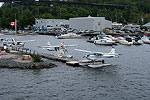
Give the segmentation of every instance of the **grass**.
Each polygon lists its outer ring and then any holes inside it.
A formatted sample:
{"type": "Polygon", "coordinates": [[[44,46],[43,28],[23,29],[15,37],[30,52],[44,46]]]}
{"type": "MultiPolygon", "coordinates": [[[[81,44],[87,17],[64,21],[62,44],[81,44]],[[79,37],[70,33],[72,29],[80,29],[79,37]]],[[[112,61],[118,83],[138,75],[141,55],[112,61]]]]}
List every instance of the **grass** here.
{"type": "Polygon", "coordinates": [[[41,62],[42,60],[41,61],[42,57],[40,55],[36,54],[31,56],[33,57],[32,58],[33,62],[41,62]]]}

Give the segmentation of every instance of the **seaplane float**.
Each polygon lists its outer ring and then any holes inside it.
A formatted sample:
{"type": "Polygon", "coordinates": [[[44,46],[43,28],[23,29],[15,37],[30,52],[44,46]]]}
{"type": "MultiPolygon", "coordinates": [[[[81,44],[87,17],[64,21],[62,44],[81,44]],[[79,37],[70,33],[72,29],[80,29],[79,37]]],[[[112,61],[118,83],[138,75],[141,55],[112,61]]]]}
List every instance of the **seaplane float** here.
{"type": "Polygon", "coordinates": [[[110,52],[106,53],[102,52],[96,52],[84,50],[78,49],[73,49],[80,52],[82,52],[89,53],[83,57],[87,59],[84,60],[74,61],[67,62],[68,65],[76,65],[83,66],[87,66],[91,68],[100,68],[105,66],[109,66],[112,64],[109,64],[105,63],[104,58],[112,58],[119,57],[119,54],[115,53],[115,49],[113,47],[110,52]]]}

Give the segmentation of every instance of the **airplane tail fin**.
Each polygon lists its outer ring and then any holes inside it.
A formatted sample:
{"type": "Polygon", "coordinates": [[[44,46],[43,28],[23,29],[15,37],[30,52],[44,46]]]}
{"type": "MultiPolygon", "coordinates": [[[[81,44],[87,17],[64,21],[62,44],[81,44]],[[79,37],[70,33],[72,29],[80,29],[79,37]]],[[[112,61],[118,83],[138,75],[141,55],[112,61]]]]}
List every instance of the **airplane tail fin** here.
{"type": "Polygon", "coordinates": [[[115,49],[113,47],[109,53],[110,54],[116,54],[115,49]]]}
{"type": "Polygon", "coordinates": [[[119,53],[118,55],[115,51],[115,47],[114,49],[113,47],[109,53],[110,54],[115,55],[115,57],[119,57],[119,53]]]}
{"type": "Polygon", "coordinates": [[[51,46],[50,42],[48,42],[47,45],[50,46],[51,46]]]}

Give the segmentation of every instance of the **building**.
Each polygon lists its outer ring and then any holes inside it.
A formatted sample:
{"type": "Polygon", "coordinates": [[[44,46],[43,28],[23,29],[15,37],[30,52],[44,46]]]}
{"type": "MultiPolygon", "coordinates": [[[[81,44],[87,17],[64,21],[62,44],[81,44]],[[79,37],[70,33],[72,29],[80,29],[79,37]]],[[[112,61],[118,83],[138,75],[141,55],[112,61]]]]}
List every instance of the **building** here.
{"type": "Polygon", "coordinates": [[[140,27],[140,25],[137,25],[130,24],[126,25],[121,29],[125,31],[136,32],[141,30],[140,27]]]}
{"type": "Polygon", "coordinates": [[[150,31],[150,21],[148,24],[147,22],[144,26],[143,24],[143,27],[147,27],[147,30],[150,31]]]}
{"type": "Polygon", "coordinates": [[[123,24],[121,23],[113,22],[112,24],[112,28],[117,30],[121,30],[123,28],[123,24]]]}
{"type": "Polygon", "coordinates": [[[102,31],[104,30],[102,29],[108,28],[112,28],[112,22],[104,19],[106,18],[104,17],[94,17],[88,16],[90,17],[84,17],[74,18],[70,18],[69,20],[69,24],[70,28],[78,30],[92,30],[97,32],[102,31]]]}
{"type": "Polygon", "coordinates": [[[45,19],[39,18],[41,19],[35,19],[35,24],[36,30],[40,30],[44,31],[50,28],[61,28],[59,27],[64,26],[68,27],[69,25],[69,20],[61,19],[45,19]]]}

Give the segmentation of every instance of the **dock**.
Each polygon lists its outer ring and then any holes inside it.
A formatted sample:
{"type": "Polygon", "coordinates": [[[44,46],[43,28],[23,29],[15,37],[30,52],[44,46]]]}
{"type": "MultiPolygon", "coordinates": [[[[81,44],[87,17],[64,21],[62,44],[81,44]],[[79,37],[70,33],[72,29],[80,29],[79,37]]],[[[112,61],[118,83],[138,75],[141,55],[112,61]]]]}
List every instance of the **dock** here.
{"type": "MultiPolygon", "coordinates": [[[[18,47],[17,47],[15,52],[15,48],[11,47],[13,48],[9,48],[11,54],[19,54],[19,53],[23,55],[32,55],[30,56],[34,55],[38,55],[42,57],[43,58],[45,58],[51,60],[58,61],[64,63],[68,64],[66,65],[75,66],[79,66],[80,60],[75,59],[71,58],[64,57],[62,56],[58,56],[50,54],[44,53],[39,53],[34,50],[28,49],[30,48],[18,47]]],[[[1,47],[0,48],[4,49],[5,48],[1,47]]]]}
{"type": "MultiPolygon", "coordinates": [[[[30,48],[19,48],[19,46],[16,50],[18,51],[18,53],[30,55],[35,55],[36,54],[42,57],[43,58],[45,58],[51,60],[58,61],[63,63],[67,63],[65,64],[72,66],[77,66],[78,65],[79,67],[79,61],[75,59],[71,58],[61,57],[50,54],[42,53],[38,53],[29,49],[30,48]]],[[[14,50],[14,48],[11,49],[14,50]]]]}
{"type": "Polygon", "coordinates": [[[39,55],[43,58],[45,58],[51,60],[59,61],[65,63],[72,60],[70,60],[70,59],[57,56],[56,56],[49,54],[45,54],[41,53],[43,54],[37,54],[39,55]]]}

